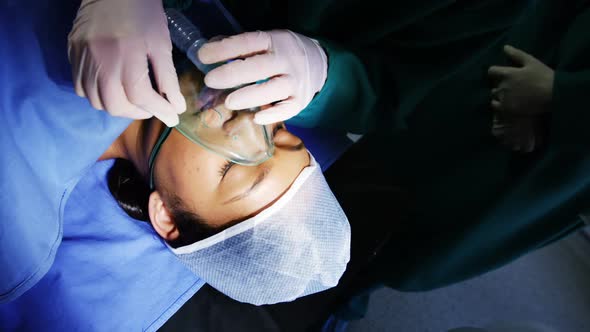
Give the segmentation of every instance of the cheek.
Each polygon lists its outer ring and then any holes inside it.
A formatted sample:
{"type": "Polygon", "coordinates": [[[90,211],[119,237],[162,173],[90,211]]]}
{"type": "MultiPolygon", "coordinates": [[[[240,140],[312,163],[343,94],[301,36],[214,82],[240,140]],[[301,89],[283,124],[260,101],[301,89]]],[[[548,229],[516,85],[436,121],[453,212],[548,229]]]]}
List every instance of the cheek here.
{"type": "Polygon", "coordinates": [[[295,147],[303,143],[301,139],[297,136],[286,130],[278,130],[273,137],[273,141],[277,146],[281,147],[290,148],[295,147]]]}

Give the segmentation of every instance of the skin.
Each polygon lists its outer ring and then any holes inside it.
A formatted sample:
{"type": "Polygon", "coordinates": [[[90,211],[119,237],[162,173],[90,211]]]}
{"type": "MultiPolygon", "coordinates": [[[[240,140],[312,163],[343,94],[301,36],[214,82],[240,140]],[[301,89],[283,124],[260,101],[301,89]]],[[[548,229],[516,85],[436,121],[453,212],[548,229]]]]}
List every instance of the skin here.
{"type": "MultiPolygon", "coordinates": [[[[275,149],[274,156],[257,166],[246,166],[234,164],[224,173],[224,167],[227,163],[226,159],[192,142],[176,130],[172,131],[162,146],[154,164],[156,190],[150,195],[148,208],[151,222],[156,232],[166,240],[175,240],[178,236],[178,231],[171,216],[168,193],[172,193],[180,198],[185,208],[197,214],[211,226],[218,227],[235,223],[255,215],[270,205],[284,194],[300,173],[310,162],[310,156],[301,139],[287,131],[283,124],[276,124],[273,128],[275,149]]],[[[98,160],[121,158],[130,160],[144,177],[148,178],[148,158],[159,135],[165,127],[159,120],[153,118],[148,120],[134,121],[98,160]]],[[[182,91],[187,101],[188,111],[195,107],[193,98],[195,88],[200,81],[193,71],[179,76],[182,91]]],[[[227,127],[232,125],[231,121],[244,121],[237,118],[229,118],[223,125],[227,127]]],[[[218,130],[224,130],[222,125],[218,130]]]]}

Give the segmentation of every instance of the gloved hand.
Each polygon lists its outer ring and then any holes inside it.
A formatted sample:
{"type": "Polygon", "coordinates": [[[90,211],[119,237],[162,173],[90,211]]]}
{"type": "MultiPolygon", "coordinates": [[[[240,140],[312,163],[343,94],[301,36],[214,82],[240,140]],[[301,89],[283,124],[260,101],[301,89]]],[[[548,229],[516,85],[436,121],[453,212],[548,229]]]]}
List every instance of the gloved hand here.
{"type": "Polygon", "coordinates": [[[103,109],[115,116],[143,119],[155,116],[169,126],[175,126],[178,122],[178,114],[185,111],[186,103],[180,90],[176,73],[172,60],[172,45],[161,0],[82,0],[78,13],[68,37],[68,56],[72,67],[73,79],[76,93],[82,97],[87,97],[94,108],[103,109]],[[148,60],[151,66],[160,95],[152,86],[149,75],[148,60]]]}
{"type": "Polygon", "coordinates": [[[327,56],[317,41],[288,30],[273,30],[268,32],[262,31],[248,32],[205,44],[198,52],[199,59],[206,65],[229,60],[234,60],[210,71],[205,78],[205,85],[215,89],[226,89],[248,84],[231,93],[226,99],[225,106],[229,109],[238,110],[276,103],[268,109],[257,112],[253,121],[259,124],[268,124],[286,120],[296,115],[308,105],[316,93],[322,89],[327,75],[327,56]],[[249,84],[265,79],[269,80],[259,84],[249,84]]]}
{"type": "Polygon", "coordinates": [[[525,52],[507,45],[504,49],[505,54],[518,66],[514,67],[494,66],[490,67],[488,73],[491,79],[496,82],[496,87],[492,89],[492,98],[491,105],[494,110],[500,112],[505,112],[513,114],[535,114],[544,113],[549,111],[552,97],[554,76],[554,71],[539,60],[525,52]]]}
{"type": "Polygon", "coordinates": [[[550,111],[553,89],[554,71],[537,59],[523,51],[507,45],[503,52],[519,67],[510,67],[494,66],[490,67],[488,73],[491,79],[495,81],[491,93],[491,106],[495,113],[492,128],[492,134],[514,151],[527,152],[532,152],[545,142],[547,133],[545,120],[539,115],[550,111]]]}
{"type": "Polygon", "coordinates": [[[492,135],[514,151],[526,153],[532,152],[537,149],[545,143],[547,134],[546,125],[543,118],[536,116],[511,116],[507,117],[496,114],[493,119],[492,130],[492,135]]]}

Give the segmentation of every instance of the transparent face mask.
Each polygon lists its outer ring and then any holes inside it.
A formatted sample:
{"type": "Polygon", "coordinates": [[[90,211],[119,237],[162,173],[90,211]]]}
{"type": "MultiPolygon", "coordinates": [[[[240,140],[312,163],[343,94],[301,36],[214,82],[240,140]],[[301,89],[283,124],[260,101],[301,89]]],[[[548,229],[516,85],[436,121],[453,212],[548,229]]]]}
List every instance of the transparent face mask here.
{"type": "Polygon", "coordinates": [[[274,152],[272,133],[270,126],[265,126],[254,123],[254,113],[259,109],[250,109],[234,111],[228,109],[224,106],[225,98],[234,90],[215,90],[199,85],[203,87],[198,93],[194,93],[189,100],[189,109],[180,116],[180,122],[175,128],[190,140],[223,157],[235,163],[250,166],[260,164],[272,156],[274,152]]]}

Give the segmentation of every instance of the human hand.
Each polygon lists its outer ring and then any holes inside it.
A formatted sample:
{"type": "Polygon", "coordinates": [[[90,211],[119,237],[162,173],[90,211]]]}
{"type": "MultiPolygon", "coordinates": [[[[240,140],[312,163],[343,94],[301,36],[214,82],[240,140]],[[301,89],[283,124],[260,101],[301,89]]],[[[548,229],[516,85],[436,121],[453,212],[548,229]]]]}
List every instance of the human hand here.
{"type": "Polygon", "coordinates": [[[491,66],[488,72],[491,78],[495,81],[495,85],[491,92],[491,106],[495,113],[492,128],[492,135],[496,137],[504,144],[510,147],[513,151],[532,152],[544,143],[545,139],[544,120],[538,115],[550,111],[550,106],[553,87],[554,71],[550,68],[529,54],[510,46],[505,46],[504,51],[514,63],[521,67],[509,67],[491,66]]]}
{"type": "Polygon", "coordinates": [[[554,76],[554,71],[536,58],[523,51],[508,45],[504,47],[504,51],[509,58],[518,66],[516,67],[494,66],[489,68],[488,73],[491,79],[496,82],[495,86],[492,90],[492,98],[491,105],[494,110],[498,112],[510,113],[514,115],[535,114],[544,113],[549,111],[552,97],[554,76]]]}
{"type": "Polygon", "coordinates": [[[68,37],[68,55],[72,68],[75,91],[80,97],[87,97],[94,108],[107,111],[110,115],[138,119],[143,119],[155,116],[171,128],[179,122],[178,115],[186,110],[185,100],[180,91],[175,68],[172,59],[172,45],[161,0],[82,0],[78,13],[68,37]],[[149,61],[159,94],[152,86],[149,74],[148,61],[149,61]]]}
{"type": "Polygon", "coordinates": [[[526,153],[532,152],[537,149],[545,143],[545,134],[543,119],[536,116],[523,116],[501,117],[495,113],[493,120],[492,129],[492,135],[501,141],[505,145],[509,147],[514,151],[526,153]]]}
{"type": "Polygon", "coordinates": [[[273,30],[268,32],[262,31],[248,32],[226,38],[219,41],[209,42],[199,49],[198,54],[201,63],[210,64],[230,60],[234,60],[210,71],[205,78],[206,85],[215,89],[227,89],[245,85],[228,95],[224,104],[228,109],[235,110],[257,107],[272,104],[269,108],[256,113],[254,121],[259,124],[268,124],[286,120],[296,115],[307,106],[317,92],[321,90],[325,82],[327,74],[327,56],[317,41],[288,30],[273,30]],[[250,84],[262,80],[268,81],[258,84],[250,84]]]}

